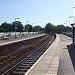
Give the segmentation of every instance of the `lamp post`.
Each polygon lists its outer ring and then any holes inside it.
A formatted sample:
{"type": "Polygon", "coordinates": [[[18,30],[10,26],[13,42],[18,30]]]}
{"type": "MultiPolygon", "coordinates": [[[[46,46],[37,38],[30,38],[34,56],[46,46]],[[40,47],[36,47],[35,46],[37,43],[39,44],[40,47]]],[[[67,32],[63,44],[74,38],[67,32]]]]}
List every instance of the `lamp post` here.
{"type": "Polygon", "coordinates": [[[73,29],[73,33],[72,31],[73,35],[73,44],[74,42],[74,24],[71,24],[71,25],[73,29]]]}
{"type": "Polygon", "coordinates": [[[72,30],[73,36],[73,44],[74,42],[74,16],[72,16],[68,18],[73,18],[73,23],[71,24],[73,31],[72,30]]]}
{"type": "MultiPolygon", "coordinates": [[[[32,27],[34,24],[36,23],[32,23],[32,27]]],[[[34,32],[34,31],[33,30],[33,32],[34,32]]]]}
{"type": "Polygon", "coordinates": [[[33,25],[36,23],[32,23],[32,27],[33,27],[32,33],[33,31],[32,36],[34,33],[34,29],[33,25]]]}
{"type": "Polygon", "coordinates": [[[26,21],[26,26],[27,24],[27,23],[30,21],[26,21]]]}
{"type": "MultiPolygon", "coordinates": [[[[62,34],[64,34],[64,28],[62,28],[62,34]]],[[[60,24],[64,26],[64,23],[60,24]]]]}
{"type": "MultiPolygon", "coordinates": [[[[67,22],[63,23],[66,29],[67,26],[67,23],[65,23],[67,22]]],[[[65,30],[64,29],[65,33],[65,35],[67,31],[65,30]]]]}
{"type": "Polygon", "coordinates": [[[74,23],[74,16],[70,16],[69,18],[73,18],[73,25],[74,23]]]}
{"type": "Polygon", "coordinates": [[[70,25],[70,20],[66,20],[66,22],[69,22],[68,32],[68,36],[70,36],[70,29],[69,31],[70,25]]]}
{"type": "Polygon", "coordinates": [[[32,27],[34,24],[36,23],[32,23],[32,27]]]}
{"type": "MultiPolygon", "coordinates": [[[[27,24],[27,23],[30,21],[26,21],[26,26],[27,24]]],[[[27,31],[27,26],[26,28],[26,33],[27,31]]]]}
{"type": "Polygon", "coordinates": [[[17,30],[16,21],[17,19],[21,19],[19,18],[15,18],[15,39],[16,37],[16,28],[17,30]]]}
{"type": "Polygon", "coordinates": [[[68,22],[69,22],[69,27],[70,25],[70,21],[68,20],[65,21],[68,22]]]}

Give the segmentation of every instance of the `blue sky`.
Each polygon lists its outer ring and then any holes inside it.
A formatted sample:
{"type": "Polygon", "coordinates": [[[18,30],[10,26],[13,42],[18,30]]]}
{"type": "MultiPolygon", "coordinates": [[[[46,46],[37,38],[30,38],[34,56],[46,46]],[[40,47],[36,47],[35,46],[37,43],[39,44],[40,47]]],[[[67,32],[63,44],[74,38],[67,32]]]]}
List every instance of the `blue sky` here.
{"type": "MultiPolygon", "coordinates": [[[[21,21],[24,26],[26,23],[26,21],[29,21],[29,24],[35,23],[35,25],[39,25],[43,27],[47,24],[45,23],[49,23],[49,22],[55,25],[61,24],[65,22],[65,20],[67,20],[69,16],[73,16],[74,14],[73,8],[74,4],[74,0],[0,0],[0,24],[6,21],[6,22],[10,23],[14,21],[15,19],[15,18],[19,17],[20,18],[19,21],[21,21]]],[[[69,20],[72,21],[72,19],[69,20]]]]}

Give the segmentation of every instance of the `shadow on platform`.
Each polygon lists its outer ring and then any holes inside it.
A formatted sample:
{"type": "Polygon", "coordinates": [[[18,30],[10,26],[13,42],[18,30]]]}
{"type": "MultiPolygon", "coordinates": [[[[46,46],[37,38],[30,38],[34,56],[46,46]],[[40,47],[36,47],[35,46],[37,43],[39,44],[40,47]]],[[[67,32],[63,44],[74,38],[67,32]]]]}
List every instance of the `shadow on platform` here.
{"type": "Polygon", "coordinates": [[[70,55],[72,62],[74,69],[75,71],[75,44],[70,44],[72,45],[67,45],[68,51],[70,55]]]}

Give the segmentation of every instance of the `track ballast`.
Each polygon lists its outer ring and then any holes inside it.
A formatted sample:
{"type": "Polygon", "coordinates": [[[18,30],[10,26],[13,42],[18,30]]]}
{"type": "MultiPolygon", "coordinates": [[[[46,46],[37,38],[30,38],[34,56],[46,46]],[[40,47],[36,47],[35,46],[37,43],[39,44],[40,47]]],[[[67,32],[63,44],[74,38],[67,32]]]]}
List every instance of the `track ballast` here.
{"type": "Polygon", "coordinates": [[[47,49],[51,44],[54,40],[55,38],[55,36],[51,34],[47,34],[38,38],[32,39],[31,39],[27,41],[27,39],[25,42],[23,41],[19,43],[17,44],[19,44],[18,47],[15,48],[15,47],[12,49],[8,51],[6,49],[6,52],[1,52],[3,53],[1,54],[5,53],[6,56],[10,55],[8,56],[11,56],[9,57],[10,59],[11,60],[10,63],[8,65],[11,64],[10,65],[10,66],[5,65],[7,66],[4,67],[7,67],[2,70],[1,71],[1,75],[23,75],[32,67],[30,66],[34,66],[33,65],[40,57],[47,49]],[[11,59],[10,57],[12,57],[13,58],[14,56],[14,60],[11,59]],[[11,54],[8,53],[10,52],[11,54]]]}

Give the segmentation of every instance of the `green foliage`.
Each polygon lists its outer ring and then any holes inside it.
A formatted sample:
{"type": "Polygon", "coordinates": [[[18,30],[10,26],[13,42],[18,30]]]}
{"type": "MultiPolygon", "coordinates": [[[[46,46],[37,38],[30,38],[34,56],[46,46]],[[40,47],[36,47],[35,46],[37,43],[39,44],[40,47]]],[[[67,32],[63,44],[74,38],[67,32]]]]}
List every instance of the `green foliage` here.
{"type": "Polygon", "coordinates": [[[26,25],[25,26],[25,31],[28,32],[32,32],[33,30],[33,29],[32,25],[28,24],[26,25]]]}
{"type": "Polygon", "coordinates": [[[21,22],[17,21],[13,22],[12,21],[12,25],[10,22],[10,24],[6,22],[2,23],[0,27],[0,32],[9,32],[13,31],[22,32],[23,30],[23,26],[21,22]],[[15,26],[17,29],[15,31],[15,26]]]}
{"type": "Polygon", "coordinates": [[[60,25],[54,26],[53,24],[49,23],[46,24],[45,28],[40,27],[42,26],[37,25],[33,27],[33,26],[29,24],[25,25],[25,27],[23,27],[22,23],[19,21],[14,21],[16,22],[9,23],[5,22],[0,25],[0,32],[7,32],[5,33],[10,32],[16,32],[14,31],[19,32],[25,31],[28,32],[34,32],[32,31],[36,32],[40,32],[53,33],[57,33],[68,32],[72,32],[72,27],[68,27],[68,26],[65,27],[64,25],[60,25]]]}
{"type": "Polygon", "coordinates": [[[45,32],[48,33],[57,33],[68,32],[72,32],[72,28],[67,26],[66,28],[64,25],[59,25],[55,26],[50,23],[47,23],[45,27],[45,32]]]}
{"type": "Polygon", "coordinates": [[[3,32],[10,32],[11,30],[11,24],[9,24],[6,22],[5,22],[1,24],[0,31],[3,32]]]}
{"type": "Polygon", "coordinates": [[[34,29],[33,28],[34,32],[38,32],[42,31],[42,27],[38,25],[33,27],[35,28],[34,29]]]}
{"type": "Polygon", "coordinates": [[[6,30],[4,28],[0,28],[0,32],[6,32],[6,30]]]}
{"type": "Polygon", "coordinates": [[[51,33],[54,32],[54,27],[51,23],[47,23],[49,24],[46,24],[45,29],[46,34],[47,33],[51,33]]]}
{"type": "Polygon", "coordinates": [[[58,25],[57,28],[57,33],[63,33],[61,32],[65,31],[65,26],[63,25],[58,25]]]}
{"type": "Polygon", "coordinates": [[[23,26],[21,22],[17,21],[13,22],[12,21],[11,29],[12,27],[11,31],[22,32],[23,30],[23,26]]]}

